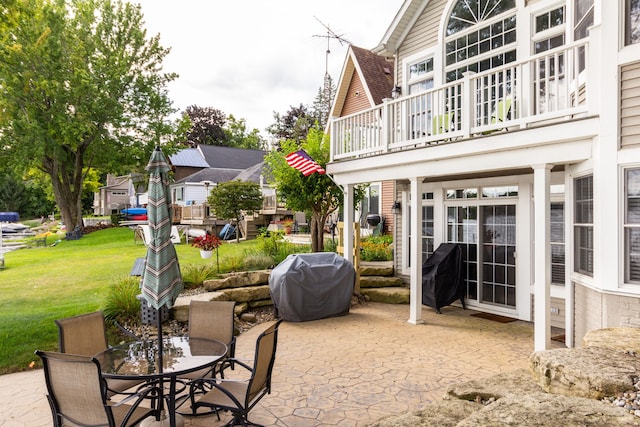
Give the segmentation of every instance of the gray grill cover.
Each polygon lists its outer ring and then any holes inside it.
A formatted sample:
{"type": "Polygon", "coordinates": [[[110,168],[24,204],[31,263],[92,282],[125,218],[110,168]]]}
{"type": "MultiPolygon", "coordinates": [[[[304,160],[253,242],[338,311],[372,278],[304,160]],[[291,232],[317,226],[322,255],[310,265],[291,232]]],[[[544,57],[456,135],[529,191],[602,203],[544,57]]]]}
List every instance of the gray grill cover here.
{"type": "Polygon", "coordinates": [[[274,306],[279,317],[288,321],[306,321],[345,315],[349,312],[355,281],[355,271],[352,263],[337,254],[320,252],[321,253],[294,254],[290,255],[273,269],[269,279],[270,292],[274,306]]]}

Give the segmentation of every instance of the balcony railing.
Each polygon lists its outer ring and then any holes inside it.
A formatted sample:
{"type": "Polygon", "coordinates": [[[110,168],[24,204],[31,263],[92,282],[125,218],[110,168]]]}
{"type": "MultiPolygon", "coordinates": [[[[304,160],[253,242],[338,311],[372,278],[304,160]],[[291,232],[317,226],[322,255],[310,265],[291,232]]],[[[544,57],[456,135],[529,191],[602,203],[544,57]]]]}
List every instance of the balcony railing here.
{"type": "Polygon", "coordinates": [[[427,146],[479,136],[489,135],[504,129],[524,128],[539,123],[567,120],[588,112],[588,88],[587,83],[588,45],[585,40],[532,56],[525,61],[512,63],[480,73],[468,72],[462,80],[393,100],[387,98],[382,105],[344,117],[333,118],[331,122],[331,160],[358,158],[411,148],[427,146]]]}

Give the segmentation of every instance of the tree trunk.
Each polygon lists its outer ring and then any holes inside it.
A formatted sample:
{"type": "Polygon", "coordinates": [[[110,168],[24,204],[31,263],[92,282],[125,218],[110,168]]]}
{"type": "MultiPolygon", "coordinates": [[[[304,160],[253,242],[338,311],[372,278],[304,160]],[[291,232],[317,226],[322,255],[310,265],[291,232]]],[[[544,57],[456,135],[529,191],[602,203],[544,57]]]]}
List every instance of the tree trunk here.
{"type": "Polygon", "coordinates": [[[311,223],[311,227],[310,231],[311,235],[311,242],[312,252],[324,252],[324,228],[328,215],[327,213],[312,211],[311,223]]]}
{"type": "Polygon", "coordinates": [[[82,198],[83,174],[82,168],[77,161],[76,163],[79,167],[73,169],[70,173],[63,163],[58,162],[57,160],[49,157],[44,160],[43,165],[46,173],[50,176],[55,200],[62,217],[62,221],[65,226],[67,231],[71,232],[76,226],[83,227],[82,210],[82,198]]]}

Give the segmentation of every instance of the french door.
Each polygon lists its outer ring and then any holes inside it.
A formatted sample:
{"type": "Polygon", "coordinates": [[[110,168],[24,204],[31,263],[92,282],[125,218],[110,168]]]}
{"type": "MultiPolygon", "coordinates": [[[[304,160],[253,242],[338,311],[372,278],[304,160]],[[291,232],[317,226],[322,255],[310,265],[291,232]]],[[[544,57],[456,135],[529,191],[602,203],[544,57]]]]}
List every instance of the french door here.
{"type": "Polygon", "coordinates": [[[447,241],[460,244],[463,249],[463,264],[467,294],[466,298],[481,303],[515,309],[516,305],[516,265],[515,261],[516,241],[516,204],[486,205],[474,205],[453,205],[447,206],[447,241]]]}

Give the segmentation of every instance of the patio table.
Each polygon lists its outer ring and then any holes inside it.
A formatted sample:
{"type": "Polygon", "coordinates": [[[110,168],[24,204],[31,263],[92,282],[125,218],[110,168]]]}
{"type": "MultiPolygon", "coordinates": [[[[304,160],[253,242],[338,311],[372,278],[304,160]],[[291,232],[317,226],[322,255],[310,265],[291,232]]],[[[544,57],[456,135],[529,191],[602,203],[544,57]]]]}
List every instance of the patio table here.
{"type": "Polygon", "coordinates": [[[159,412],[155,420],[160,421],[162,407],[165,396],[164,381],[169,381],[167,409],[170,427],[176,427],[176,394],[178,378],[184,374],[212,367],[227,354],[227,345],[217,340],[183,336],[181,337],[167,337],[163,339],[162,367],[158,366],[158,339],[151,339],[132,342],[112,347],[94,356],[101,363],[102,375],[106,378],[159,380],[160,386],[159,412]]]}

